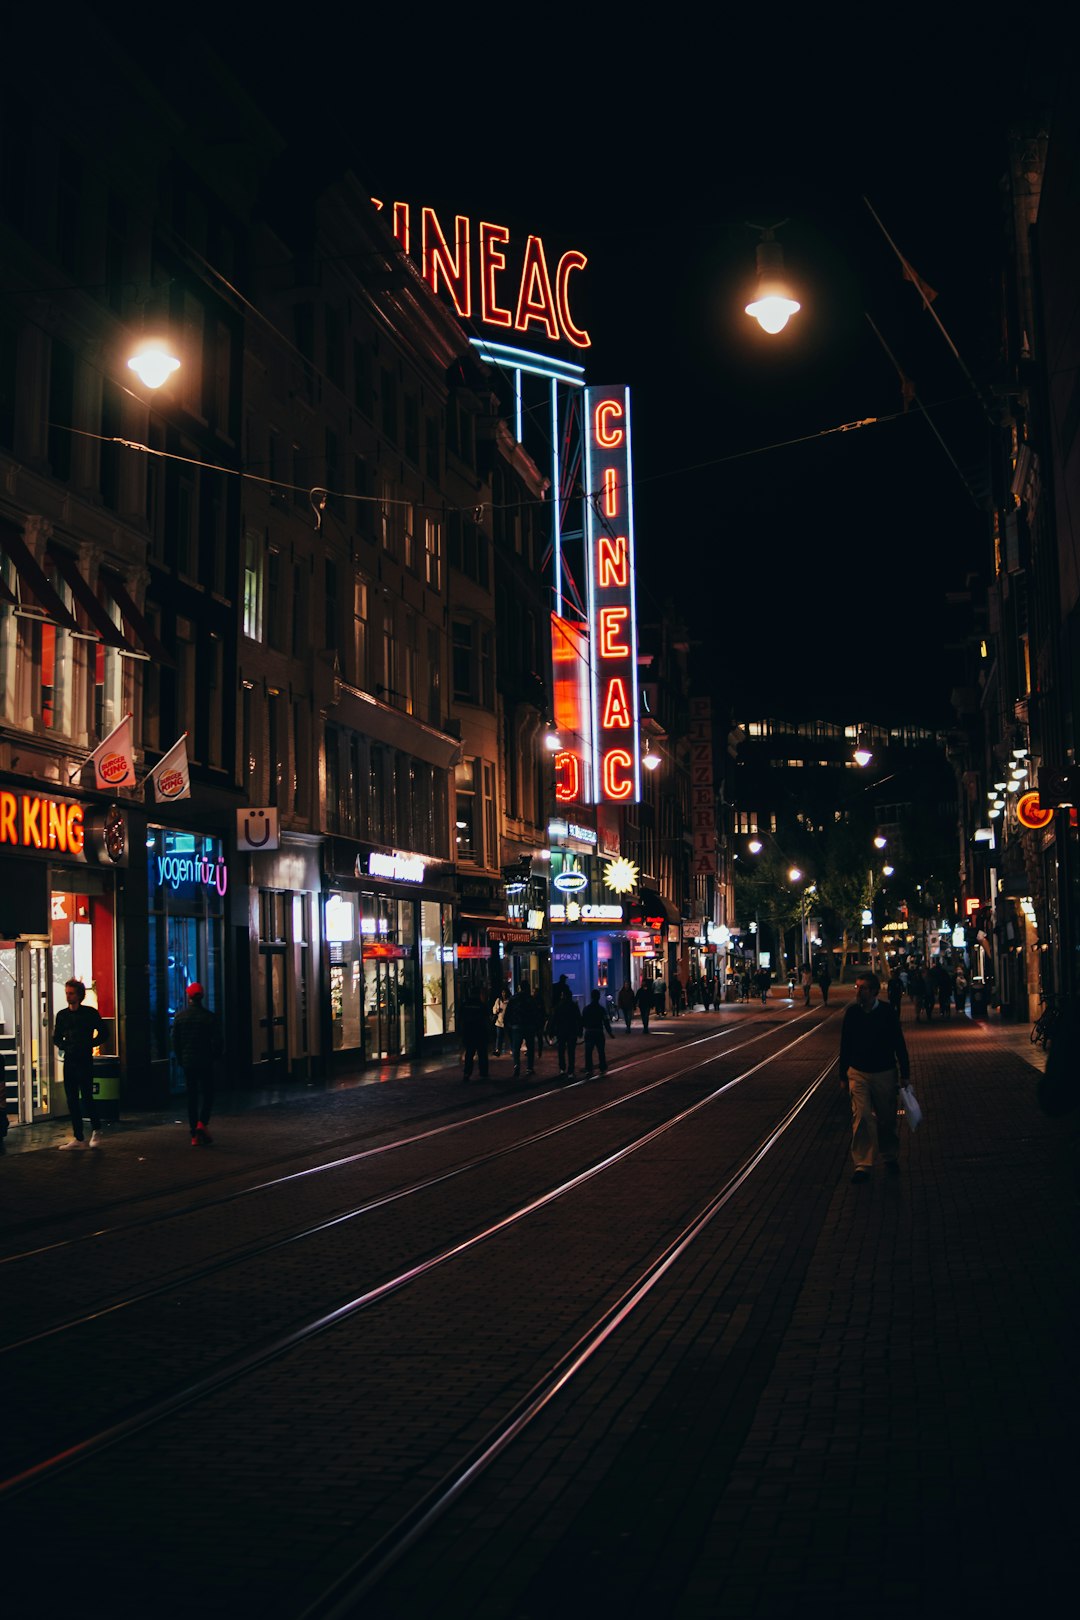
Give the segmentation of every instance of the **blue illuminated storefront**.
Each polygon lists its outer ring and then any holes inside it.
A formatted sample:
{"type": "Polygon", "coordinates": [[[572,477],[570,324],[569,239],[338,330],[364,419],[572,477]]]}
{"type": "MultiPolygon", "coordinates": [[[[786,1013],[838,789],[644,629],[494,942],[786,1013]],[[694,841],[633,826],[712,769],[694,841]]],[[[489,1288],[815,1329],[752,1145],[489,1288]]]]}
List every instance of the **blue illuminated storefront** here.
{"type": "Polygon", "coordinates": [[[147,968],[149,999],[149,1060],[157,1080],[156,1090],[181,1091],[184,1085],[172,1057],[170,1036],[172,1020],[185,1003],[187,985],[198,982],[204,987],[206,1005],[219,1016],[223,1035],[227,1026],[224,986],[224,929],[229,876],[225,847],[221,838],[149,824],[146,831],[148,898],[147,968]]]}

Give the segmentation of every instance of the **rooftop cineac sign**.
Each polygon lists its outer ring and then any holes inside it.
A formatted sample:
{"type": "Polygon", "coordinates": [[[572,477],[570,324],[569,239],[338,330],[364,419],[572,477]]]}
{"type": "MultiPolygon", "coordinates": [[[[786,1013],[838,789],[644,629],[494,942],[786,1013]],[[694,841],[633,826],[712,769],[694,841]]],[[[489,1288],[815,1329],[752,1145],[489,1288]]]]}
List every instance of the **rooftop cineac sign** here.
{"type": "MultiPolygon", "coordinates": [[[[436,294],[445,289],[459,318],[478,321],[483,325],[543,337],[557,343],[565,341],[582,350],[591,347],[590,334],[579,325],[573,314],[574,277],[588,265],[587,255],[574,249],[565,252],[553,263],[540,236],[528,233],[523,246],[513,240],[507,226],[456,214],[449,230],[430,206],[416,209],[409,202],[394,202],[391,209],[392,231],[406,254],[418,260],[423,278],[436,294]]],[[[382,200],[371,198],[377,210],[385,209],[382,200]]]]}

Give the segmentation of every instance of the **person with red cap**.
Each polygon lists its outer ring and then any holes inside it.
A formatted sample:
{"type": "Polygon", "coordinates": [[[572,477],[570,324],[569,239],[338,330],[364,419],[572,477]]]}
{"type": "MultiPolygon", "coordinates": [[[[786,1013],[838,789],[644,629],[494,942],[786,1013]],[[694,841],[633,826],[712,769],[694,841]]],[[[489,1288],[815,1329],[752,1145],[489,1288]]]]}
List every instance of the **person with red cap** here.
{"type": "Polygon", "coordinates": [[[209,1145],[212,1140],[208,1129],[214,1098],[215,1064],[221,1052],[221,1042],[217,1018],[204,1005],[204,992],[201,984],[193,982],[186,989],[187,1004],[174,1018],[172,1029],[173,1050],[183,1070],[187,1094],[192,1147],[209,1145]]]}

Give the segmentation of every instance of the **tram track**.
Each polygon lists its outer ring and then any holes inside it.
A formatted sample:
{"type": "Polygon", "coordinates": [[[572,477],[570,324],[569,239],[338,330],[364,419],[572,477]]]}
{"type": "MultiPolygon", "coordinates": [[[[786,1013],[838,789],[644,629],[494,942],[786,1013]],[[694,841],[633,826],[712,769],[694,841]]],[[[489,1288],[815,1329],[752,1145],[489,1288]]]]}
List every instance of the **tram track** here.
{"type": "MultiPolygon", "coordinates": [[[[528,1089],[495,1107],[463,1114],[459,1111],[471,1103],[466,1096],[453,1108],[454,1119],[346,1154],[336,1151],[330,1159],[203,1199],[192,1200],[171,1209],[151,1212],[132,1221],[120,1222],[0,1256],[0,1268],[106,1238],[114,1238],[212,1210],[319,1175],[334,1172],[492,1120],[569,1091],[566,1085],[528,1089]]],[[[657,1053],[648,1053],[608,1066],[609,1079],[656,1060],[657,1053]]],[[[736,1024],[680,1044],[675,1050],[724,1039],[743,1030],[736,1024]]],[[[315,1144],[283,1162],[322,1152],[327,1146],[340,1151],[341,1138],[331,1143],[315,1144]]],[[[142,1200],[159,1200],[184,1189],[174,1186],[142,1193],[142,1200]]],[[[752,1038],[756,1040],[787,1026],[770,1021],[767,1028],[752,1038]]],[[[226,1174],[236,1176],[251,1174],[250,1164],[226,1174]]],[[[124,1207],[132,1201],[116,1199],[112,1207],[124,1207]]],[[[798,1022],[808,1015],[804,1013],[786,1022],[798,1022]]],[[[50,1216],[49,1221],[72,1218],[68,1216],[50,1216]]],[[[728,1050],[735,1051],[747,1042],[741,1042],[728,1050]]],[[[748,1026],[754,1029],[761,1020],[756,1019],[748,1026]]]]}
{"type": "MultiPolygon", "coordinates": [[[[429,1191],[566,1132],[661,1089],[716,1060],[715,1053],[707,1059],[672,1072],[501,1147],[471,1157],[434,1174],[407,1183],[304,1226],[243,1247],[211,1263],[171,1275],[148,1286],[20,1338],[0,1344],[0,1359],[176,1290],[189,1288],[204,1280],[350,1222],[412,1196],[429,1191]]],[[[250,1193],[271,1189],[292,1180],[355,1164],[366,1158],[411,1145],[470,1123],[482,1123],[507,1110],[501,1109],[374,1148],[232,1194],[225,1199],[205,1202],[176,1213],[200,1212],[250,1193]]],[[[723,1050],[724,1058],[777,1032],[773,1027],[723,1050]]],[[[575,1087],[559,1087],[558,1095],[569,1095],[575,1087]]],[[[718,1037],[714,1036],[691,1042],[689,1047],[718,1037]]],[[[537,1101],[545,1092],[520,1101],[537,1101]]]]}
{"type": "MultiPolygon", "coordinates": [[[[794,1039],[668,1118],[539,1193],[474,1232],[448,1244],[356,1294],[227,1360],[202,1378],[191,1381],[142,1406],[126,1416],[23,1467],[0,1482],[0,1496],[9,1498],[85,1461],[242,1379],[438,1270],[449,1265],[620,1165],[634,1154],[687,1123],[734,1088],[788,1054],[820,1030],[822,1019],[794,1039]]],[[[579,1119],[590,1118],[712,1064],[735,1049],[713,1053],[621,1098],[611,1099],[579,1119]]],[[[762,1156],[759,1147],[724,1184],[732,1191],[750,1175],[762,1156]]],[[[570,1121],[535,1135],[538,1141],[576,1122],[570,1121]]],[[[797,1107],[804,1106],[812,1086],[797,1107]]],[[[757,1040],[772,1032],[767,1030],[752,1039],[757,1040]]]]}

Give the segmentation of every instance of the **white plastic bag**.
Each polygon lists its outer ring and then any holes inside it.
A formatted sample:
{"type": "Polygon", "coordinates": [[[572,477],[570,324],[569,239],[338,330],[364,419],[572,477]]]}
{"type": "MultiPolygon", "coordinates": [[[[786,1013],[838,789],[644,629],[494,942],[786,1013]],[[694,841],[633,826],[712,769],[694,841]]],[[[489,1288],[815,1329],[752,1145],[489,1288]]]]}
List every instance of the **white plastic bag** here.
{"type": "Polygon", "coordinates": [[[899,1107],[905,1118],[910,1131],[914,1133],[923,1117],[923,1113],[913,1090],[910,1084],[904,1084],[899,1089],[898,1097],[899,1107]]]}

